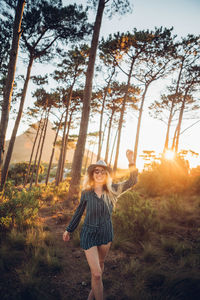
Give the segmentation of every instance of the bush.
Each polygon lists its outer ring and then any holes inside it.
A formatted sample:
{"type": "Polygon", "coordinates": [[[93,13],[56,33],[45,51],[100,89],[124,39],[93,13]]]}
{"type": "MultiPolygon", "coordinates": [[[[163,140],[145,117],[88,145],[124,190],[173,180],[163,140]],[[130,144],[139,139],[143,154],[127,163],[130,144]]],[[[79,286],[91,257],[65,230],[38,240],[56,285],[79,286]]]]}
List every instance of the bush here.
{"type": "Polygon", "coordinates": [[[62,182],[57,186],[56,187],[54,183],[46,185],[39,185],[41,186],[40,199],[45,202],[55,203],[55,201],[59,200],[63,200],[67,199],[68,192],[69,186],[69,182],[66,181],[66,180],[62,182]]]}
{"type": "MultiPolygon", "coordinates": [[[[12,181],[14,185],[18,185],[23,184],[28,170],[29,163],[27,162],[21,162],[23,163],[18,163],[11,165],[11,166],[8,172],[8,180],[10,180],[12,181]]],[[[44,168],[42,164],[40,164],[39,173],[40,174],[42,174],[44,172],[44,168]]],[[[31,164],[30,172],[31,171],[32,173],[33,169],[33,164],[31,164]]],[[[26,182],[29,182],[30,178],[30,176],[29,175],[29,180],[26,182]]],[[[35,174],[36,172],[36,168],[34,173],[35,174]]]]}
{"type": "Polygon", "coordinates": [[[15,226],[21,227],[26,224],[30,224],[37,215],[39,206],[38,195],[39,194],[35,191],[26,191],[24,190],[20,192],[19,191],[15,191],[13,190],[10,194],[10,199],[8,198],[4,200],[3,201],[0,205],[0,228],[3,229],[11,229],[15,226]]]}
{"type": "Polygon", "coordinates": [[[156,214],[149,201],[143,198],[136,192],[132,190],[130,190],[120,195],[119,199],[115,213],[113,215],[113,219],[116,235],[118,235],[121,240],[142,240],[148,238],[150,231],[158,225],[157,220],[156,214]]]}
{"type": "Polygon", "coordinates": [[[153,197],[163,195],[167,195],[177,193],[181,193],[185,192],[188,188],[190,183],[189,176],[189,167],[186,161],[182,158],[178,156],[177,158],[172,161],[167,161],[169,160],[162,159],[160,163],[153,163],[149,170],[143,172],[140,176],[139,181],[139,185],[138,187],[142,189],[148,196],[153,197]]]}

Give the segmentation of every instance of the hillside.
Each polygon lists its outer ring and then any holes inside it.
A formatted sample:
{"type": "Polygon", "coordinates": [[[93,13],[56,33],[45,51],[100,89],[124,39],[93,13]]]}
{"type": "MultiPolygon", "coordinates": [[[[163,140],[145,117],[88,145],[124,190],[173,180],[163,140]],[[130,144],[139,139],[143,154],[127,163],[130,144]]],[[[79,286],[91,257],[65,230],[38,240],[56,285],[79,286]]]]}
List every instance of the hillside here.
{"type": "MultiPolygon", "coordinates": [[[[29,128],[22,134],[18,136],[17,137],[15,143],[11,160],[11,164],[20,162],[25,161],[29,161],[33,145],[37,130],[38,126],[38,123],[34,123],[36,124],[31,124],[29,128]]],[[[52,149],[52,147],[54,140],[56,132],[52,129],[53,127],[51,122],[48,122],[47,130],[42,157],[42,162],[48,163],[51,155],[52,149]]],[[[71,163],[73,158],[74,153],[74,149],[68,149],[67,151],[66,162],[67,162],[71,163]]],[[[60,151],[58,146],[56,146],[54,156],[53,163],[57,163],[59,158],[59,155],[60,151]]],[[[89,159],[91,162],[91,157],[93,162],[96,161],[96,155],[90,151],[89,152],[89,159]]],[[[7,152],[8,145],[9,143],[9,139],[6,143],[5,152],[7,152]]],[[[61,141],[62,138],[59,136],[57,141],[61,141]]],[[[37,149],[38,143],[37,141],[35,149],[37,149]]],[[[88,150],[86,148],[85,153],[85,157],[88,150]]]]}

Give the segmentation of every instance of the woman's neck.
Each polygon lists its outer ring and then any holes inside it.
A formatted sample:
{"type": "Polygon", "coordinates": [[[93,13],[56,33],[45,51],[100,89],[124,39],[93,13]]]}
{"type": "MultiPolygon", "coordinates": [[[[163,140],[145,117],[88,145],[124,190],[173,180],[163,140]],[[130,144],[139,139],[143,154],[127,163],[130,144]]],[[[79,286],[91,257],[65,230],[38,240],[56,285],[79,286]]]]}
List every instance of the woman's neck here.
{"type": "Polygon", "coordinates": [[[94,189],[95,192],[100,198],[103,192],[103,185],[101,185],[95,184],[94,189]]]}
{"type": "Polygon", "coordinates": [[[104,191],[103,190],[103,185],[101,184],[95,184],[94,186],[94,190],[100,192],[104,191]]]}

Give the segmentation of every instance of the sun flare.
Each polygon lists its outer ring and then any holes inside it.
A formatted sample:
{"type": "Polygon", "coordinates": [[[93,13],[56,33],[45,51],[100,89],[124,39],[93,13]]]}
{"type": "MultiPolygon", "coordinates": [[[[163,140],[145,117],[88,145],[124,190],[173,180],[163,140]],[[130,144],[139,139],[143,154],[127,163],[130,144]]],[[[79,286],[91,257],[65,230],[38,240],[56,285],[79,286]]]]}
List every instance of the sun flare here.
{"type": "Polygon", "coordinates": [[[174,151],[170,150],[167,150],[164,155],[165,158],[169,160],[173,160],[175,155],[174,151]]]}

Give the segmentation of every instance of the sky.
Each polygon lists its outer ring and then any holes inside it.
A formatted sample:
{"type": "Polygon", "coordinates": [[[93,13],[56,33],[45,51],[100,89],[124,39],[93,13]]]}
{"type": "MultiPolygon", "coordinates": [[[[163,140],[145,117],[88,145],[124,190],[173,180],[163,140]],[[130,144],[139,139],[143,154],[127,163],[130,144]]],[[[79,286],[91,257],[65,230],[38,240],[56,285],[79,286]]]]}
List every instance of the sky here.
{"type": "MultiPolygon", "coordinates": [[[[173,26],[174,28],[173,32],[179,37],[186,37],[188,33],[197,35],[199,34],[200,22],[200,0],[170,0],[166,1],[162,0],[130,0],[133,7],[132,13],[122,16],[115,16],[109,19],[104,15],[101,30],[101,36],[107,37],[110,33],[130,31],[135,27],[139,30],[148,29],[153,29],[161,26],[169,28],[173,26]]],[[[164,138],[166,130],[164,123],[150,118],[148,112],[148,105],[156,98],[158,99],[163,88],[162,83],[154,83],[147,95],[143,113],[139,144],[139,154],[141,154],[143,150],[154,150],[157,152],[161,152],[164,144],[164,138]]],[[[134,148],[137,119],[135,115],[129,114],[126,119],[126,124],[123,130],[119,159],[119,167],[125,167],[128,165],[125,155],[126,149],[132,149],[134,148]]],[[[200,130],[200,121],[180,136],[180,149],[190,149],[200,154],[200,145],[198,137],[200,130]]],[[[12,128],[14,121],[10,120],[6,138],[10,137],[12,128]]],[[[18,135],[27,130],[26,125],[21,123],[18,133],[18,135]]],[[[194,123],[194,120],[189,120],[186,122],[184,121],[183,129],[194,123]]],[[[27,107],[31,97],[31,85],[29,91],[26,101],[26,105],[27,107]]],[[[33,73],[38,73],[39,64],[38,64],[33,67],[33,73]]],[[[198,156],[193,163],[195,165],[200,165],[200,159],[198,156]]],[[[142,167],[142,161],[138,158],[138,167],[142,167]]],[[[75,3],[85,3],[86,1],[79,0],[75,3]]],[[[72,3],[71,1],[67,0],[63,2],[67,4],[72,3]]],[[[94,130],[91,126],[89,130],[94,130]]]]}
{"type": "MultiPolygon", "coordinates": [[[[131,31],[134,27],[139,30],[148,29],[152,30],[156,27],[162,26],[167,28],[174,27],[173,33],[177,35],[177,38],[185,37],[189,34],[199,35],[200,21],[200,0],[170,0],[166,1],[162,0],[131,0],[133,7],[132,13],[125,16],[115,16],[110,20],[104,16],[102,24],[101,33],[104,37],[110,34],[108,33],[131,31]]],[[[140,155],[143,150],[154,150],[157,152],[162,152],[164,144],[164,140],[166,129],[165,124],[159,121],[149,117],[148,111],[148,107],[152,100],[158,99],[165,85],[160,82],[155,82],[152,88],[150,88],[146,98],[142,120],[142,124],[140,132],[139,148],[138,151],[140,155]]],[[[135,135],[137,123],[137,118],[133,115],[129,115],[127,118],[126,124],[122,134],[122,140],[120,149],[119,166],[123,167],[127,166],[127,161],[125,156],[125,152],[128,148],[133,149],[135,141],[135,135]]],[[[183,149],[192,150],[200,154],[200,145],[198,137],[200,130],[200,121],[180,136],[180,150],[183,149]]],[[[189,157],[191,162],[191,166],[200,165],[200,157],[194,158],[189,157]]],[[[195,120],[188,120],[183,123],[183,130],[195,122],[195,120]]],[[[142,160],[138,158],[138,165],[141,169],[143,165],[142,160]]]]}

